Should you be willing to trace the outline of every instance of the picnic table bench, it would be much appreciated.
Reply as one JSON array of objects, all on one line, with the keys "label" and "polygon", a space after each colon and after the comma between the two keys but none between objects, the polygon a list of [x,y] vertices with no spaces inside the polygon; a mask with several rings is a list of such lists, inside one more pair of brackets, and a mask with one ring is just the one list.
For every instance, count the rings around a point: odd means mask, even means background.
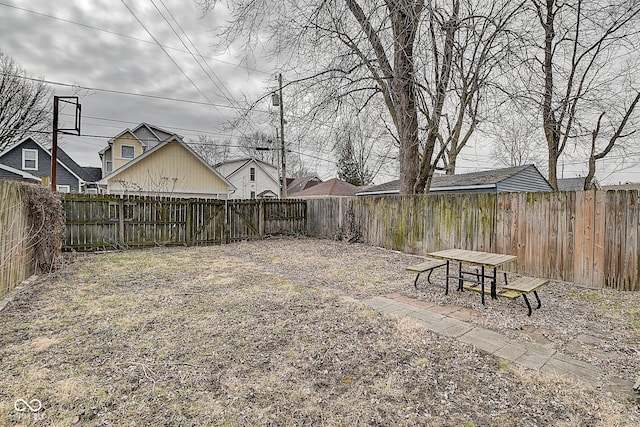
[{"label": "picnic table bench", "polygon": [[[529,294],[533,292],[538,304],[536,308],[538,310],[541,306],[541,301],[537,292],[538,289],[548,283],[548,280],[539,278],[523,276],[517,278],[510,281],[507,280],[506,272],[505,274],[505,284],[496,290],[496,296],[508,298],[514,300],[522,296],[528,309],[528,316],[531,316],[532,312],[532,308],[527,296]],[[464,289],[482,293],[482,287],[477,284],[464,285]],[[490,293],[490,290],[485,289],[485,293]]]},{"label": "picnic table bench", "polygon": [[414,281],[414,288],[418,289],[417,288],[417,282],[421,274],[428,271],[429,272],[427,278],[428,283],[432,284],[430,278],[432,273],[434,269],[443,266],[444,266],[448,263],[444,260],[428,259],[423,262],[419,264],[405,268],[408,271],[417,273],[416,277]]}]

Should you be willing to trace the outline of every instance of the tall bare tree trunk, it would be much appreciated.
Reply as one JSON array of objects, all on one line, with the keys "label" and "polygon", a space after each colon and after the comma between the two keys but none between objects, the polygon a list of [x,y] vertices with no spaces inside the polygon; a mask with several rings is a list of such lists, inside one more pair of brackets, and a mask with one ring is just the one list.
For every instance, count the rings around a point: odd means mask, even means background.
[{"label": "tall bare tree trunk", "polygon": [[400,194],[412,194],[419,170],[419,155],[418,118],[416,102],[415,74],[413,54],[418,19],[414,9],[402,1],[388,2],[395,39],[394,46],[394,70],[390,90],[396,114],[396,123],[398,135],[400,142]]},{"label": "tall bare tree trunk", "polygon": [[555,36],[554,27],[555,13],[553,9],[555,4],[555,0],[546,0],[546,19],[540,19],[545,31],[544,72],[544,80],[545,82],[543,100],[543,127],[548,147],[549,184],[557,191],[558,186],[557,181],[557,165],[559,154],[559,149],[560,137],[558,124],[552,108],[553,95],[554,91],[553,82],[553,41]]}]

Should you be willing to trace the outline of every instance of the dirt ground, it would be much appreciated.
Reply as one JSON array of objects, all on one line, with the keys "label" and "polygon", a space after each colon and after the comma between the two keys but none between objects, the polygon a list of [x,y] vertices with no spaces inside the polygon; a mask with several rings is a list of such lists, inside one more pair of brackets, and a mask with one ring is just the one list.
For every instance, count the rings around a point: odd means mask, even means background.
[{"label": "dirt ground", "polygon": [[[593,290],[555,281],[541,291],[543,307],[528,318],[522,301],[498,300],[481,306],[479,295],[471,292],[443,294],[443,271],[432,275],[433,286],[421,281],[418,291],[413,289],[413,276],[404,269],[421,258],[359,244],[301,238],[275,238],[210,247],[171,248],[90,254],[67,254],[62,269],[20,287],[0,313],[0,425],[179,426],[312,425],[520,426],[640,426],[640,407],[632,395],[621,393],[616,385],[632,383],[640,372],[640,294]],[[435,335],[414,322],[378,313],[359,301],[369,297],[389,294],[467,307],[472,314],[468,320],[520,340],[533,340],[595,365],[604,372],[601,386],[594,387],[513,365],[451,338]]]}]

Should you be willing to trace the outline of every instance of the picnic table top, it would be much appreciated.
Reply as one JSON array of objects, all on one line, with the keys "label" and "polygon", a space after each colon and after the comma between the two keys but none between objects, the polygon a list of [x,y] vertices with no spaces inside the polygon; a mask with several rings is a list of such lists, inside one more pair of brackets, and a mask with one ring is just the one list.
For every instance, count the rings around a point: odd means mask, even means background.
[{"label": "picnic table top", "polygon": [[427,253],[427,255],[431,257],[445,260],[456,261],[490,267],[496,267],[517,259],[515,255],[499,254],[486,252],[457,249],[450,249]]}]

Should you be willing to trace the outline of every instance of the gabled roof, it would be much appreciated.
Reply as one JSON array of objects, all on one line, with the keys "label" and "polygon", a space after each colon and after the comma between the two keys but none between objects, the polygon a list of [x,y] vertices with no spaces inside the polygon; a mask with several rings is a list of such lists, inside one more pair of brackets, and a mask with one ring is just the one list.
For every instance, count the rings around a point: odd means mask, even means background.
[{"label": "gabled roof", "polygon": [[237,168],[230,173],[226,175],[226,178],[230,178],[237,173],[243,169],[251,163],[253,163],[258,167],[275,182],[279,184],[277,179],[270,173],[266,171],[264,165],[272,168],[277,169],[277,167],[261,160],[253,158],[241,158],[227,161],[216,164],[213,168],[217,169],[222,166],[231,164],[236,163],[242,163]]},{"label": "gabled roof", "polygon": [[237,188],[211,166],[187,144],[186,144],[175,134],[172,138],[166,140],[140,155],[114,171],[100,180],[100,185],[105,185],[110,179],[133,166],[143,160],[152,155],[171,142],[175,142],[179,144],[183,147],[207,168],[229,186],[229,188],[235,190]]},{"label": "gabled roof", "polygon": [[79,165],[63,150],[58,146],[57,153],[57,159],[73,171],[74,174],[79,177],[83,180],[87,182],[95,182],[100,179],[100,176],[96,179],[94,175],[88,170],[92,168],[86,168]]},{"label": "gabled roof", "polygon": [[[56,160],[57,164],[59,164],[63,167],[79,180],[86,181],[84,171],[65,151],[58,147],[57,151]],[[30,137],[26,137],[18,143],[13,145],[1,153],[0,154],[0,158],[15,149],[17,149],[22,145],[29,141],[36,145],[51,158],[51,150],[45,147],[37,141]]]},{"label": "gabled roof", "polygon": [[[484,188],[493,188],[502,181],[512,177],[528,168],[535,168],[533,164],[499,169],[476,172],[454,175],[434,175],[431,186],[431,192],[450,190],[468,190]],[[399,194],[400,180],[396,180],[379,185],[370,187],[362,191],[358,192],[358,195],[389,194]]]},{"label": "gabled roof", "polygon": [[316,176],[306,176],[304,177],[297,178],[287,183],[287,190],[289,194],[293,194],[300,191],[304,190],[318,184],[323,180]]},{"label": "gabled roof", "polygon": [[301,191],[290,195],[290,197],[324,196],[355,196],[360,187],[356,186],[344,181],[342,181],[336,178],[334,178],[327,181],[320,183]]},{"label": "gabled roof", "polygon": [[[170,131],[161,128],[157,126],[143,122],[132,129],[128,128],[108,140],[108,145],[99,151],[100,155],[104,154],[113,144],[116,139],[121,138],[124,134],[129,133],[141,144],[148,149],[152,148],[161,143],[170,140],[174,137],[176,137],[182,141],[182,136]],[[143,137],[144,130],[146,130],[155,138],[154,142]]]},{"label": "gabled roof", "polygon": [[268,190],[265,190],[256,195],[257,198],[277,198],[278,196],[276,193],[271,190],[267,189]]}]

